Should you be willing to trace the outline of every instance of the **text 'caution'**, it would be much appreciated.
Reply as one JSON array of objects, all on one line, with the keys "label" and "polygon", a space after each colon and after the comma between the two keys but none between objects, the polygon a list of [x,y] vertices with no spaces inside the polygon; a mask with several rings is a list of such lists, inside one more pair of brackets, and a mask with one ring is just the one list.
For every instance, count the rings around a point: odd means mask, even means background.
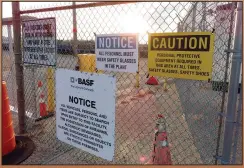
[{"label": "text 'caution'", "polygon": [[212,69],[214,41],[214,35],[210,32],[185,32],[183,33],[155,33],[149,34],[148,55],[148,71],[151,76],[161,76],[165,77],[186,79],[201,80],[207,80],[211,79],[212,73]]}]

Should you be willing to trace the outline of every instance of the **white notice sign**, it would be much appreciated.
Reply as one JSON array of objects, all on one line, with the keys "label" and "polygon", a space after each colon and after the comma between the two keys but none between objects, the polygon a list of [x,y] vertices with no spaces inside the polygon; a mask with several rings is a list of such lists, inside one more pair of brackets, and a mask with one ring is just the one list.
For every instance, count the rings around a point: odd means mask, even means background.
[{"label": "white notice sign", "polygon": [[112,162],[114,154],[114,142],[115,120],[115,100],[116,80],[114,77],[103,74],[99,74],[81,73],[82,72],[63,69],[57,69],[56,74],[56,122],[57,138],[60,140],[85,151]]},{"label": "white notice sign", "polygon": [[138,34],[109,34],[104,35],[96,35],[95,45],[96,59],[96,68],[99,70],[105,70],[123,72],[127,72],[136,73],[138,70]]},{"label": "white notice sign", "polygon": [[55,18],[44,18],[42,19],[23,21],[22,25],[23,51],[23,59],[24,63],[31,64],[37,64],[42,65],[55,66],[56,64],[56,57],[55,59],[56,53],[56,22]]}]

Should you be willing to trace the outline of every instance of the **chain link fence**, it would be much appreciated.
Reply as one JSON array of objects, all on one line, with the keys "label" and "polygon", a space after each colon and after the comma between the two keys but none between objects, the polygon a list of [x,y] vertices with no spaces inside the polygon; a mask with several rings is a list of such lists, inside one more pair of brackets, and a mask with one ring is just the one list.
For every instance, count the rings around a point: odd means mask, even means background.
[{"label": "chain link fence", "polygon": [[[56,67],[50,67],[39,65],[24,65],[24,85],[27,135],[31,137],[36,145],[36,151],[22,164],[144,164],[150,159],[153,148],[154,130],[157,121],[156,118],[159,113],[166,117],[167,130],[173,164],[216,164],[217,158],[221,155],[223,126],[220,113],[225,113],[227,96],[226,92],[229,76],[229,57],[232,56],[224,51],[233,48],[233,38],[235,7],[231,8],[228,2],[140,2],[134,3],[108,5],[102,3],[96,7],[76,8],[77,28],[76,54],[93,54],[95,50],[95,34],[109,34],[135,32],[139,32],[139,88],[135,86],[137,82],[137,74],[103,71],[104,74],[111,74],[116,76],[116,109],[115,142],[115,155],[112,163],[63,143],[56,138],[55,97],[55,72],[57,68],[75,69],[79,62],[79,57],[74,54],[73,25],[73,9],[28,13],[23,16],[39,19],[55,17],[56,21],[56,34],[57,42]],[[193,32],[196,31],[210,31],[215,33],[215,46],[213,66],[213,81],[205,81],[187,80],[156,77],[160,84],[156,86],[145,85],[148,78],[147,64],[148,56],[147,51],[148,33],[155,32],[159,33],[168,32]],[[10,44],[13,36],[11,25],[3,25],[2,47],[3,59],[3,78],[7,83],[10,102],[13,113],[14,124],[17,132],[18,125],[14,53]],[[40,120],[39,97],[42,91],[44,94],[44,100],[51,115],[47,118]],[[240,126],[236,150],[238,154],[234,155],[236,164],[242,164],[242,157],[238,157],[242,150],[242,130]],[[23,2],[21,11],[45,8],[40,5],[26,9]],[[53,3],[45,7],[55,7],[73,4],[69,3]],[[138,90],[143,90],[146,94],[142,97],[138,96]],[[37,84],[41,81],[43,85],[41,91]]]}]

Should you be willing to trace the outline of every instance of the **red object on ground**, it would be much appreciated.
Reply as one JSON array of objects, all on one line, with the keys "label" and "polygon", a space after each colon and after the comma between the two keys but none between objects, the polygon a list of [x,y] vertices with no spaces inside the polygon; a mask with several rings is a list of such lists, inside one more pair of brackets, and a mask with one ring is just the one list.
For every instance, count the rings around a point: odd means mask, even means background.
[{"label": "red object on ground", "polygon": [[44,94],[42,92],[42,87],[43,85],[41,81],[38,81],[38,93],[40,93],[39,100],[39,104],[40,116],[42,117],[47,115],[47,111],[46,106],[44,99]]},{"label": "red object on ground", "polygon": [[15,135],[13,127],[13,124],[12,117],[9,105],[9,100],[7,90],[6,82],[4,81],[2,81],[2,156],[6,155],[14,150],[16,146]]},{"label": "red object on ground", "polygon": [[158,85],[158,82],[156,78],[152,76],[153,77],[150,77],[146,83],[146,84],[151,85]]},{"label": "red object on ground", "polygon": [[162,114],[158,114],[158,118],[163,118],[163,115]]},{"label": "red object on ground", "polygon": [[38,87],[42,87],[42,85],[43,85],[41,81],[38,81]]},{"label": "red object on ground", "polygon": [[46,105],[47,104],[43,103],[38,104],[40,105],[40,116],[42,117],[47,115],[46,106]]},{"label": "red object on ground", "polygon": [[155,132],[154,147],[152,153],[152,157],[148,163],[149,164],[166,165],[171,165],[172,163],[171,157],[168,140],[167,137],[166,126],[166,122],[164,117],[162,114],[158,114],[158,120],[156,125]]},{"label": "red object on ground", "polygon": [[170,150],[168,145],[167,134],[166,132],[163,132],[159,133],[156,137],[155,146],[156,144],[154,154],[153,164],[166,165],[171,165],[172,163],[171,157]]}]

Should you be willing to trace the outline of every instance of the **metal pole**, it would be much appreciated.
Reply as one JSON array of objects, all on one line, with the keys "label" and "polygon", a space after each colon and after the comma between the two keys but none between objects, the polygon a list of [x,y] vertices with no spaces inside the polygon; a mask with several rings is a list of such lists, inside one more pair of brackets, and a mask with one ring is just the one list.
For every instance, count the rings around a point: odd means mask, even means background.
[{"label": "metal pole", "polygon": [[[140,50],[138,45],[138,71],[136,72],[136,83],[135,86],[136,88],[139,88],[140,87],[140,69],[139,70],[140,67],[139,64],[140,64]],[[139,45],[139,44],[138,44]]]},{"label": "metal pole", "polygon": [[80,4],[74,6],[72,5],[66,6],[62,6],[46,8],[37,9],[25,10],[20,11],[20,14],[25,14],[36,13],[45,12],[66,10],[70,10],[74,8],[89,8],[105,6],[119,5],[126,4],[137,3],[137,1],[132,1],[118,2],[120,1],[116,2],[108,1],[106,2],[96,2],[92,3]]},{"label": "metal pole", "polygon": [[223,149],[223,153],[221,161],[222,164],[229,164],[230,162],[231,151],[232,145],[233,132],[234,128],[234,123],[236,108],[237,99],[239,83],[241,65],[242,61],[242,2],[238,2],[236,16],[235,28],[234,45],[233,55],[232,59],[231,70],[230,82],[227,107],[227,112],[225,122],[224,138]]},{"label": "metal pole", "polygon": [[8,30],[8,36],[9,48],[10,54],[11,60],[14,52],[13,49],[13,42],[12,35],[11,26],[13,25],[9,25],[7,26]]},{"label": "metal pole", "polygon": [[239,134],[240,129],[239,131],[239,129],[241,125],[241,117],[243,101],[241,100],[243,100],[243,96],[242,89],[243,83],[241,83],[241,85],[240,96],[238,104],[238,108],[236,120],[236,128],[234,138],[233,153],[231,164],[235,164],[236,162],[236,155],[238,142]]},{"label": "metal pole", "polygon": [[180,32],[180,28],[181,24],[180,21],[177,25],[177,32]]},{"label": "metal pole", "polygon": [[[8,33],[9,50],[9,55],[7,55],[7,60],[9,60],[9,62],[7,64],[8,67],[7,67],[11,74],[12,72],[13,60],[14,56],[13,45],[13,40],[12,33],[11,29],[12,25],[7,25]],[[12,102],[12,100],[16,100],[14,95],[15,93],[15,86],[14,82],[12,77],[9,77],[13,80],[11,80],[11,84],[10,88],[11,88],[13,89],[9,92],[9,96],[12,104],[10,105],[14,106],[15,105],[15,101]]]},{"label": "metal pole", "polygon": [[[74,7],[73,10],[73,52],[74,56],[78,57],[76,56],[78,56],[77,53],[77,25],[76,12],[76,8]],[[74,6],[75,6],[76,5],[74,1],[72,4]]]},{"label": "metal pole", "polygon": [[16,74],[17,94],[18,111],[19,129],[19,133],[21,134],[25,133],[25,104],[24,89],[23,70],[22,62],[21,47],[21,31],[19,7],[19,2],[12,2],[12,7],[13,23],[14,43],[15,64]]},{"label": "metal pole", "polygon": [[38,113],[37,115],[38,111],[38,110],[37,106],[38,108],[37,102],[38,102],[36,90],[36,85],[35,70],[35,66],[34,65],[30,65],[32,66],[30,67],[32,72],[32,76],[33,82],[32,81],[33,93],[34,97],[33,102],[34,100],[34,106],[33,113],[34,115],[33,116],[34,118],[38,118]]},{"label": "metal pole", "polygon": [[79,70],[79,69],[81,65],[80,66],[80,61],[78,57],[77,48],[77,26],[76,11],[76,7],[75,9],[76,3],[74,2],[72,2],[73,10],[72,8],[73,14],[73,41],[72,45],[73,51],[73,55],[77,58],[77,62],[76,65],[75,70]]},{"label": "metal pole", "polygon": [[[225,69],[224,80],[223,91],[221,105],[221,114],[224,112],[224,108],[226,96],[227,85],[228,71],[229,66],[230,52],[227,52],[227,56],[226,60]],[[230,26],[228,38],[227,50],[230,50],[231,48],[231,42],[233,37],[232,36],[233,29],[234,13],[235,9],[235,5],[236,4],[232,3],[231,14],[230,22]],[[221,115],[220,115],[218,130],[217,144],[216,149],[216,156],[219,155],[219,149],[222,127],[223,116]],[[218,162],[218,161],[217,156],[216,158],[215,161],[216,166]]]},{"label": "metal pole", "polygon": [[195,2],[195,4],[193,6],[193,15],[192,20],[193,18],[192,23],[192,32],[196,31],[195,30],[196,18],[196,13],[197,3],[199,2]]},{"label": "metal pole", "polygon": [[202,31],[206,31],[206,2],[202,2],[203,13],[202,22]]}]

